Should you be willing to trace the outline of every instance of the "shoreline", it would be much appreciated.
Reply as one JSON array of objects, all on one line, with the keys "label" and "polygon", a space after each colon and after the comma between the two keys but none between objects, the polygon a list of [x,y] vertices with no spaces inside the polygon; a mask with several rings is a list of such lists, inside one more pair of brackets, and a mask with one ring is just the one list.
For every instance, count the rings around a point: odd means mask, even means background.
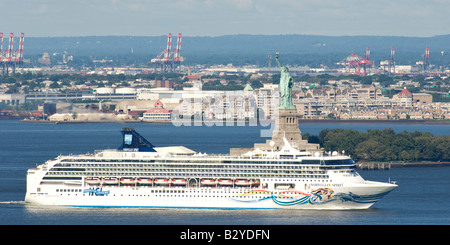
[{"label": "shoreline", "polygon": [[[450,120],[384,120],[346,120],[324,119],[299,119],[299,124],[306,123],[324,123],[347,124],[417,124],[440,125],[450,125]],[[200,121],[190,120],[144,120],[146,121],[138,120],[81,120],[59,121],[37,120],[21,119],[9,119],[12,120],[20,120],[21,122],[42,123],[54,123],[58,124],[73,123],[110,123],[114,122],[123,123],[163,123],[192,124],[197,123]],[[201,124],[220,124],[227,125],[232,124],[245,125],[252,124],[250,125],[259,124],[254,120],[203,120]],[[268,120],[263,122],[265,124],[269,124],[275,121],[271,120]]]},{"label": "shoreline", "polygon": [[417,167],[430,166],[434,167],[439,166],[450,166],[450,162],[405,162],[403,163],[388,163],[393,167]]},{"label": "shoreline", "polygon": [[444,125],[449,124],[450,126],[450,121],[448,120],[394,120],[347,120],[325,119],[299,119],[299,123],[328,123],[349,124],[371,124],[375,123],[386,124],[433,124]]},{"label": "shoreline", "polygon": [[389,170],[392,168],[413,167],[441,167],[450,166],[450,162],[435,162],[426,161],[422,162],[363,162],[357,163],[357,168],[361,170]]}]

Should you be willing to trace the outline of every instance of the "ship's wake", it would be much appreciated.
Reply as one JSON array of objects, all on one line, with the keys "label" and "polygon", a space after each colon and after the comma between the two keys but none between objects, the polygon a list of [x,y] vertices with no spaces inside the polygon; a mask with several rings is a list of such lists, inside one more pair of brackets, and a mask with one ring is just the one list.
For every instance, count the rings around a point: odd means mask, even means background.
[{"label": "ship's wake", "polygon": [[0,201],[0,204],[9,204],[24,205],[25,203],[25,201]]}]

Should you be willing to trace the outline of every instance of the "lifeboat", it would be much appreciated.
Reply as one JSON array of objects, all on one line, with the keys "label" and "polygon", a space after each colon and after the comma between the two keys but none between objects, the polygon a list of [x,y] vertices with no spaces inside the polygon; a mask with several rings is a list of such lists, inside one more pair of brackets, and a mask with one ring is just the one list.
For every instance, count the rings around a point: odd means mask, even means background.
[{"label": "lifeboat", "polygon": [[216,180],[212,179],[202,179],[201,182],[202,185],[215,185],[217,184]]},{"label": "lifeboat", "polygon": [[235,181],[235,184],[238,186],[248,186],[252,183],[248,180],[245,180],[239,179]]},{"label": "lifeboat", "polygon": [[259,186],[260,184],[260,180],[252,180],[251,183],[252,186]]},{"label": "lifeboat", "polygon": [[186,185],[187,182],[186,179],[172,179],[172,184],[175,185]]},{"label": "lifeboat", "polygon": [[153,182],[153,180],[148,178],[139,178],[138,180],[138,184],[145,185],[151,185]]},{"label": "lifeboat", "polygon": [[233,184],[233,180],[229,179],[221,179],[218,181],[219,185],[226,186],[232,186]]},{"label": "lifeboat", "polygon": [[164,179],[164,178],[162,179],[155,179],[155,184],[164,185],[168,185],[170,184],[170,180],[168,179]]},{"label": "lifeboat", "polygon": [[86,178],[85,180],[85,184],[86,183],[90,185],[96,185],[100,184],[100,178]]},{"label": "lifeboat", "polygon": [[119,183],[119,180],[116,178],[104,178],[103,180],[103,184],[111,185],[115,185]]},{"label": "lifeboat", "polygon": [[122,178],[120,181],[121,184],[128,185],[134,185],[136,182],[137,181],[133,178]]}]

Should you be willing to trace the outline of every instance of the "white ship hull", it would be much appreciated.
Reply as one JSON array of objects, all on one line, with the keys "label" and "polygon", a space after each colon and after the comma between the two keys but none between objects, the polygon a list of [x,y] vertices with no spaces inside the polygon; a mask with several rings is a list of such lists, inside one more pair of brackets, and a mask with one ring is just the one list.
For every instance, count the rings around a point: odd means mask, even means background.
[{"label": "white ship hull", "polygon": [[377,182],[367,182],[362,185],[335,188],[321,187],[309,191],[303,190],[277,190],[238,188],[179,188],[127,187],[105,187],[71,188],[64,186],[57,192],[55,187],[44,190],[39,193],[27,193],[26,202],[32,204],[82,207],[110,207],[133,208],[167,208],[246,209],[333,209],[341,210],[346,209],[367,209],[397,186],[396,185]]},{"label": "white ship hull", "polygon": [[[60,156],[54,160],[50,160],[34,169],[29,169],[27,175],[27,190],[25,201],[30,204],[84,207],[123,207],[146,208],[205,208],[228,209],[366,209],[398,186],[396,184],[366,181],[354,170],[356,164],[347,156],[313,156],[294,150],[286,141],[286,146],[278,152],[267,152],[237,156],[211,156],[191,153],[187,155],[184,149],[181,155],[163,153],[154,151],[150,143],[141,138],[138,142],[146,142],[146,151],[129,149],[100,151],[95,154]],[[136,132],[128,130],[124,131],[124,143],[140,137]]]}]

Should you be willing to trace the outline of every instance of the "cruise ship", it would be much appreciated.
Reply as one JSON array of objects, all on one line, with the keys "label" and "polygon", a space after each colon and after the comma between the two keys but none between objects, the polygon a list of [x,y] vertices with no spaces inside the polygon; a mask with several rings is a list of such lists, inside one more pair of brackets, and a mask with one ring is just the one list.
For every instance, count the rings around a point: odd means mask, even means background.
[{"label": "cruise ship", "polygon": [[350,157],[335,153],[312,153],[296,150],[285,138],[283,147],[279,150],[264,151],[255,149],[239,156],[227,155],[213,155],[198,153],[182,146],[164,147],[156,147],[131,128],[123,128],[122,133],[122,145],[117,149],[100,150],[90,154],[59,156],[27,171],[27,187],[25,200],[28,204],[85,207],[168,208],[251,209],[330,209],[334,210],[353,209],[367,209],[398,186],[394,183],[387,183],[364,180],[355,170],[357,166]]}]

